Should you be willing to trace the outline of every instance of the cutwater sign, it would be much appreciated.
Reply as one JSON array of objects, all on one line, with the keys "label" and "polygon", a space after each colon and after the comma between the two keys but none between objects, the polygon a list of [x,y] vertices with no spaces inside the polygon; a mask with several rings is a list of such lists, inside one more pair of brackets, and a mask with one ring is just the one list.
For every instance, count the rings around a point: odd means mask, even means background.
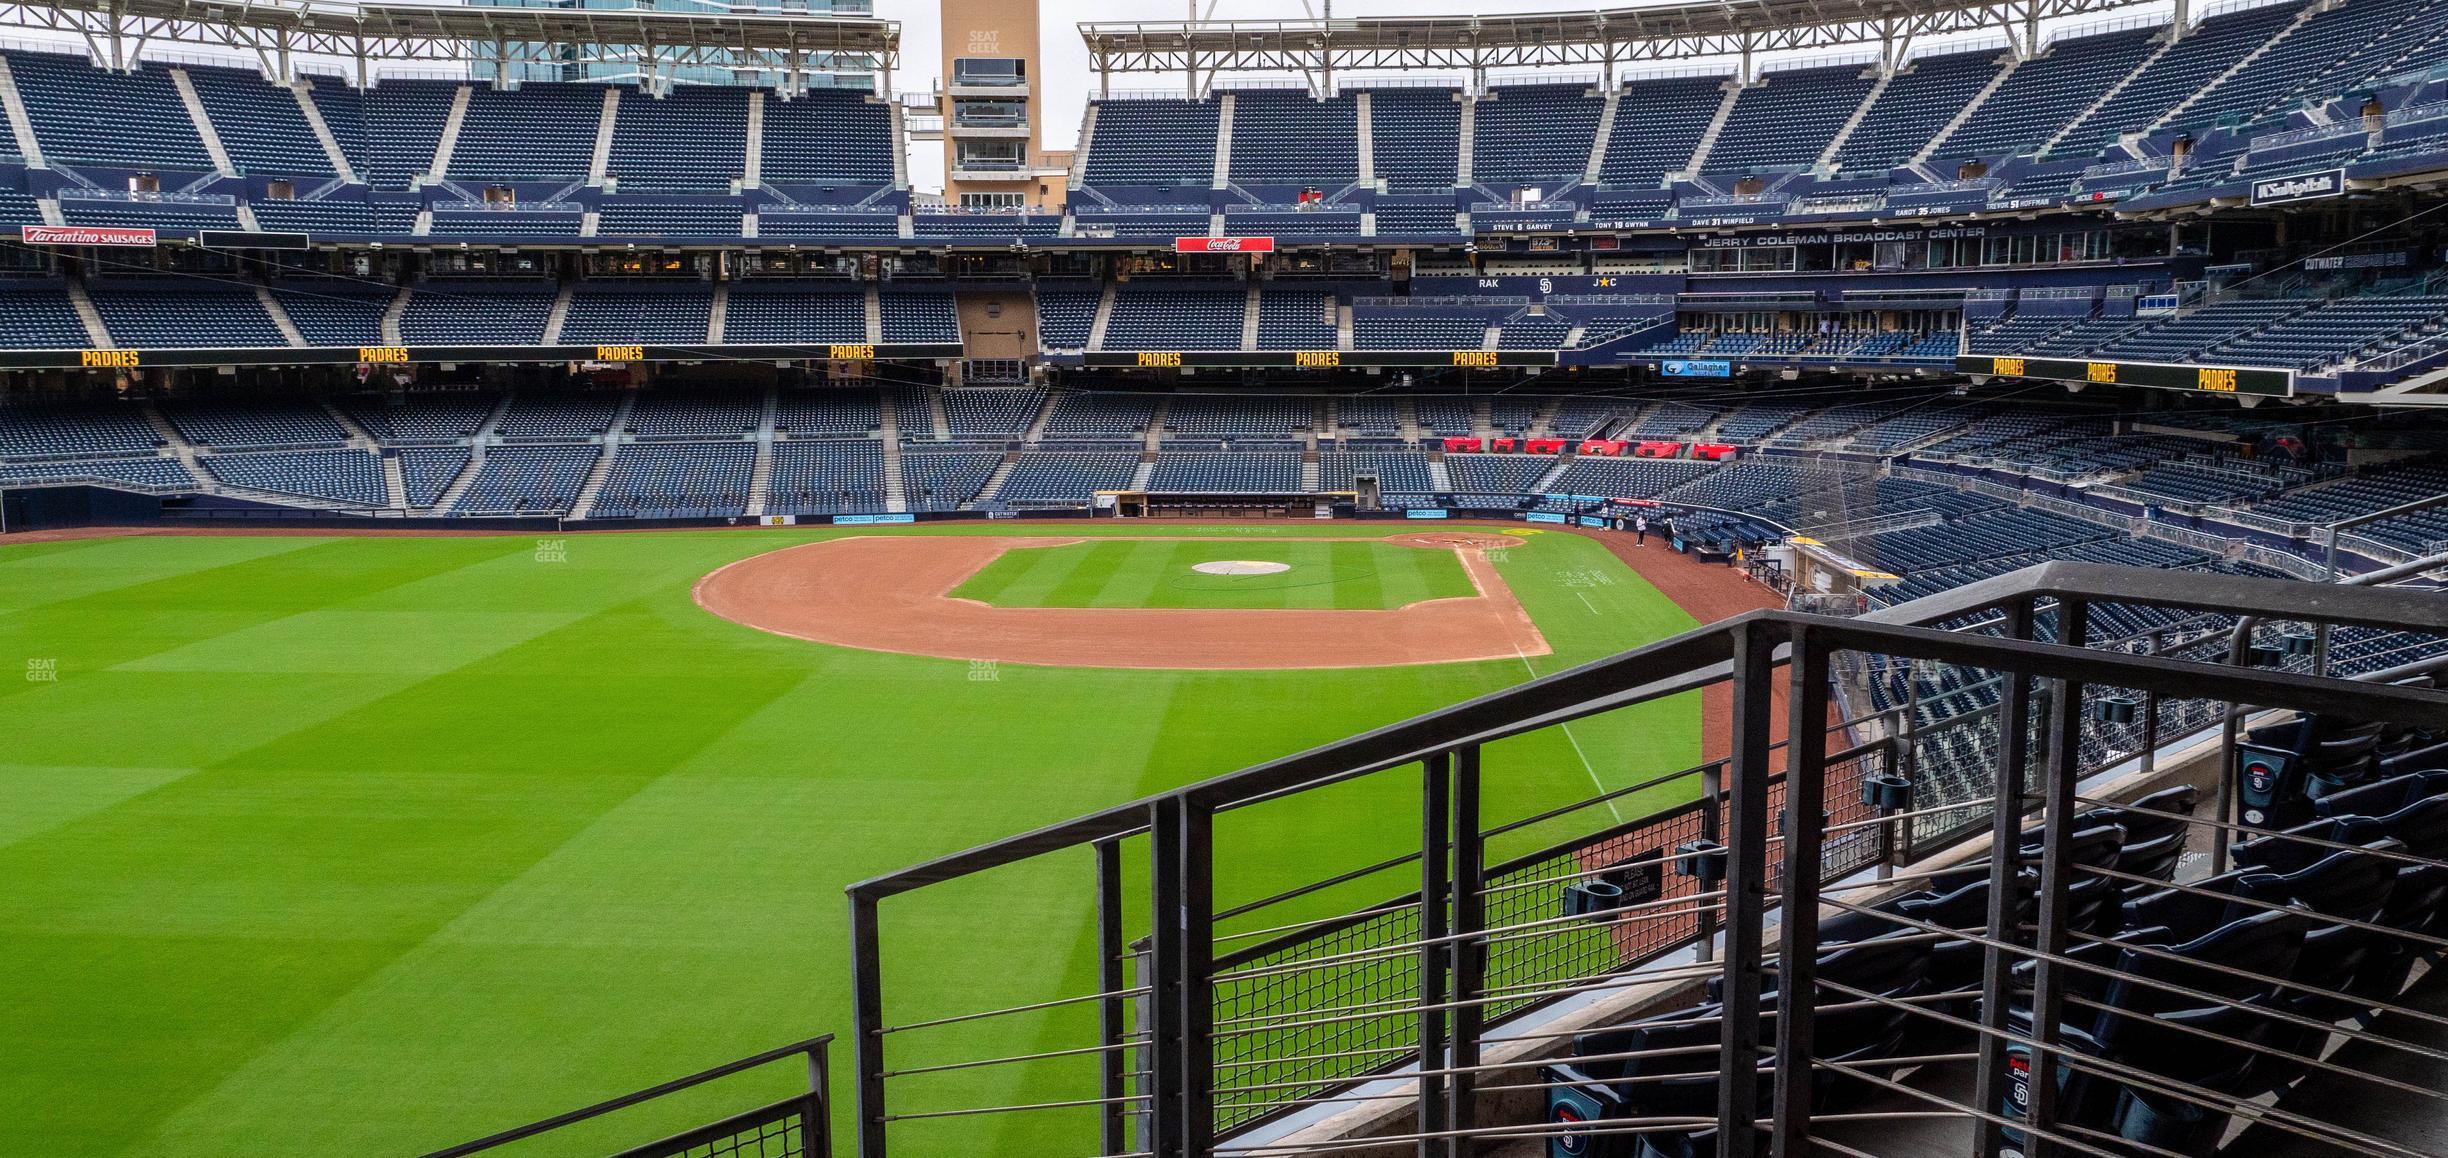
[{"label": "cutwater sign", "polygon": [[2321,172],[2254,181],[2249,202],[2256,206],[2322,199],[2340,196],[2345,190],[2345,170],[2341,168]]}]

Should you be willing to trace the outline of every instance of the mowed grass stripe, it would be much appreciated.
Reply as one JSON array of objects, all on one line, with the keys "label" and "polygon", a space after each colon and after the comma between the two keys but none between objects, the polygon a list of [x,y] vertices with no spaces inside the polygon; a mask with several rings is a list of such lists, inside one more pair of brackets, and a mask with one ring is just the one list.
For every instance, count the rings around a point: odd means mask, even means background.
[{"label": "mowed grass stripe", "polygon": [[217,536],[197,539],[194,550],[165,551],[147,545],[143,538],[102,539],[0,546],[0,624],[11,614],[109,592],[120,591],[165,579],[311,548],[322,540],[310,538],[246,538]]},{"label": "mowed grass stripe", "polygon": [[[168,1055],[190,1054],[142,1112],[105,1111],[109,1090],[60,1086],[29,1076],[4,1096],[20,1098],[29,1141],[52,1129],[99,1130],[122,1145],[407,950],[795,681],[760,670],[751,648],[732,649],[724,680],[680,681],[612,661],[613,653],[671,643],[651,614],[624,607],[292,734],[41,839],[0,850],[0,915],[20,912],[36,898],[78,915],[64,932],[128,939],[115,952],[144,960],[144,972],[169,976],[224,973],[254,942],[298,935],[359,948],[291,961],[275,992],[217,1003],[212,1039],[173,1048],[144,1005],[81,981],[127,979],[117,971],[79,972],[72,961],[18,961],[40,977],[57,967],[52,989],[93,1019],[83,1030],[153,1047]],[[0,1027],[0,1069],[25,1076],[46,1074],[35,1055],[12,1057],[8,1041],[36,1045],[55,1035]],[[575,660],[595,665],[592,696],[569,700],[554,673]],[[465,746],[435,747],[428,728],[449,719]],[[0,1125],[0,1151],[13,1150],[12,1125]]]},{"label": "mowed grass stripe", "polygon": [[1098,606],[1117,577],[1149,548],[1170,549],[1166,543],[1120,542],[1033,549],[1047,551],[1047,558],[1037,558],[1032,554],[1017,561],[1018,565],[1032,571],[1054,572],[1057,576],[1052,582],[1040,585],[1036,602],[1020,603],[1015,600],[1004,605],[1029,606]]},{"label": "mowed grass stripe", "polygon": [[[1047,599],[1093,556],[1087,553],[1059,552],[1045,547],[1026,547],[1007,552],[955,589],[958,596],[988,602],[1035,606]],[[1015,560],[1014,565],[1000,565],[1006,560]]]},{"label": "mowed grass stripe", "polygon": [[[307,548],[186,571],[144,583],[34,607],[0,617],[0,655],[52,661],[64,679],[447,572],[502,552],[502,542],[488,539],[435,539],[427,549],[416,549],[416,540],[369,539],[361,540],[313,540]],[[0,680],[0,698],[23,695],[51,684]]]},{"label": "mowed grass stripe", "polygon": [[1419,600],[1427,584],[1418,560],[1424,555],[1406,548],[1384,548],[1370,543],[1334,543],[1325,545],[1336,580],[1335,586],[1318,594],[1332,596],[1326,607],[1339,603],[1352,606],[1397,608]]}]

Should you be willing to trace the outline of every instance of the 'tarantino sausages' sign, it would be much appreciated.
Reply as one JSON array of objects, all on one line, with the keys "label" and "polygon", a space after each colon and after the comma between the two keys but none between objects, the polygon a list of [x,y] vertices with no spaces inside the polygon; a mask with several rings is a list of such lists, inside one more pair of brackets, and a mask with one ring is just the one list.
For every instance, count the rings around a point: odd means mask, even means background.
[{"label": "'tarantino sausages' sign", "polygon": [[151,228],[24,225],[20,227],[21,242],[31,245],[139,247],[150,248],[156,246],[156,231]]}]

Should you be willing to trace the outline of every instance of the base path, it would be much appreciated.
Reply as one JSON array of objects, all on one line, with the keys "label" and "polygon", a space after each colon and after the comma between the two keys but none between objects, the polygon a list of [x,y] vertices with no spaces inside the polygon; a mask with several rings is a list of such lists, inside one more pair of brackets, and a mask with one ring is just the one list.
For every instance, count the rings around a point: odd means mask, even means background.
[{"label": "base path", "polygon": [[1547,654],[1552,650],[1483,553],[1519,542],[1502,536],[1437,534],[1370,540],[1455,552],[1479,594],[1419,602],[1394,610],[1000,608],[949,594],[1005,551],[1072,544],[1082,540],[1044,537],[898,536],[825,540],[754,556],[710,573],[694,589],[697,602],[714,614],[775,634],[860,649],[948,658],[1059,666],[1192,669],[1295,669],[1368,667],[1506,659]]}]

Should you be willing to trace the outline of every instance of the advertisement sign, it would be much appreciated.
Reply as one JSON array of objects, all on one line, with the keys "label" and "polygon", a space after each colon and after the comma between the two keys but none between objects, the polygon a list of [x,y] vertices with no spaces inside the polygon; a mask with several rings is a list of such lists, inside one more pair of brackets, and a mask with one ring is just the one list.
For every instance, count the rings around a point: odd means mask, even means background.
[{"label": "advertisement sign", "polygon": [[832,516],[831,523],[838,526],[865,525],[907,524],[916,522],[914,515],[903,513],[898,514],[846,514]]},{"label": "advertisement sign", "polygon": [[1411,508],[1404,511],[1405,517],[1409,519],[1444,519],[1448,517],[1448,510],[1441,508]]},{"label": "advertisement sign", "polygon": [[2318,172],[2254,181],[2249,202],[2255,206],[2271,205],[2338,197],[2345,191],[2346,172],[2342,167]]},{"label": "advertisement sign", "polygon": [[2317,271],[2330,271],[2373,268],[2400,268],[2410,265],[2412,253],[2406,250],[2389,251],[2307,258],[2302,263],[2303,269]]},{"label": "advertisement sign", "polygon": [[2031,356],[1959,356],[1955,361],[1958,372],[2110,385],[2142,386],[2234,395],[2288,396],[2294,393],[2294,371],[2285,369],[2062,359]]},{"label": "advertisement sign", "polygon": [[1710,249],[1803,246],[1857,243],[1905,242],[1986,237],[1989,231],[1986,225],[1969,225],[1957,227],[1913,228],[1873,230],[1811,231],[1728,235],[1702,239],[1699,246]]},{"label": "advertisement sign", "polygon": [[1725,378],[1731,376],[1732,366],[1729,360],[1667,360],[1661,363],[1661,374],[1668,377],[1694,377]]},{"label": "advertisement sign", "polygon": [[157,244],[156,231],[152,228],[24,225],[21,229],[21,242],[31,245],[49,245],[153,248]]},{"label": "advertisement sign", "polygon": [[1177,237],[1175,241],[1175,253],[1265,253],[1274,251],[1275,243],[1273,237]]}]

